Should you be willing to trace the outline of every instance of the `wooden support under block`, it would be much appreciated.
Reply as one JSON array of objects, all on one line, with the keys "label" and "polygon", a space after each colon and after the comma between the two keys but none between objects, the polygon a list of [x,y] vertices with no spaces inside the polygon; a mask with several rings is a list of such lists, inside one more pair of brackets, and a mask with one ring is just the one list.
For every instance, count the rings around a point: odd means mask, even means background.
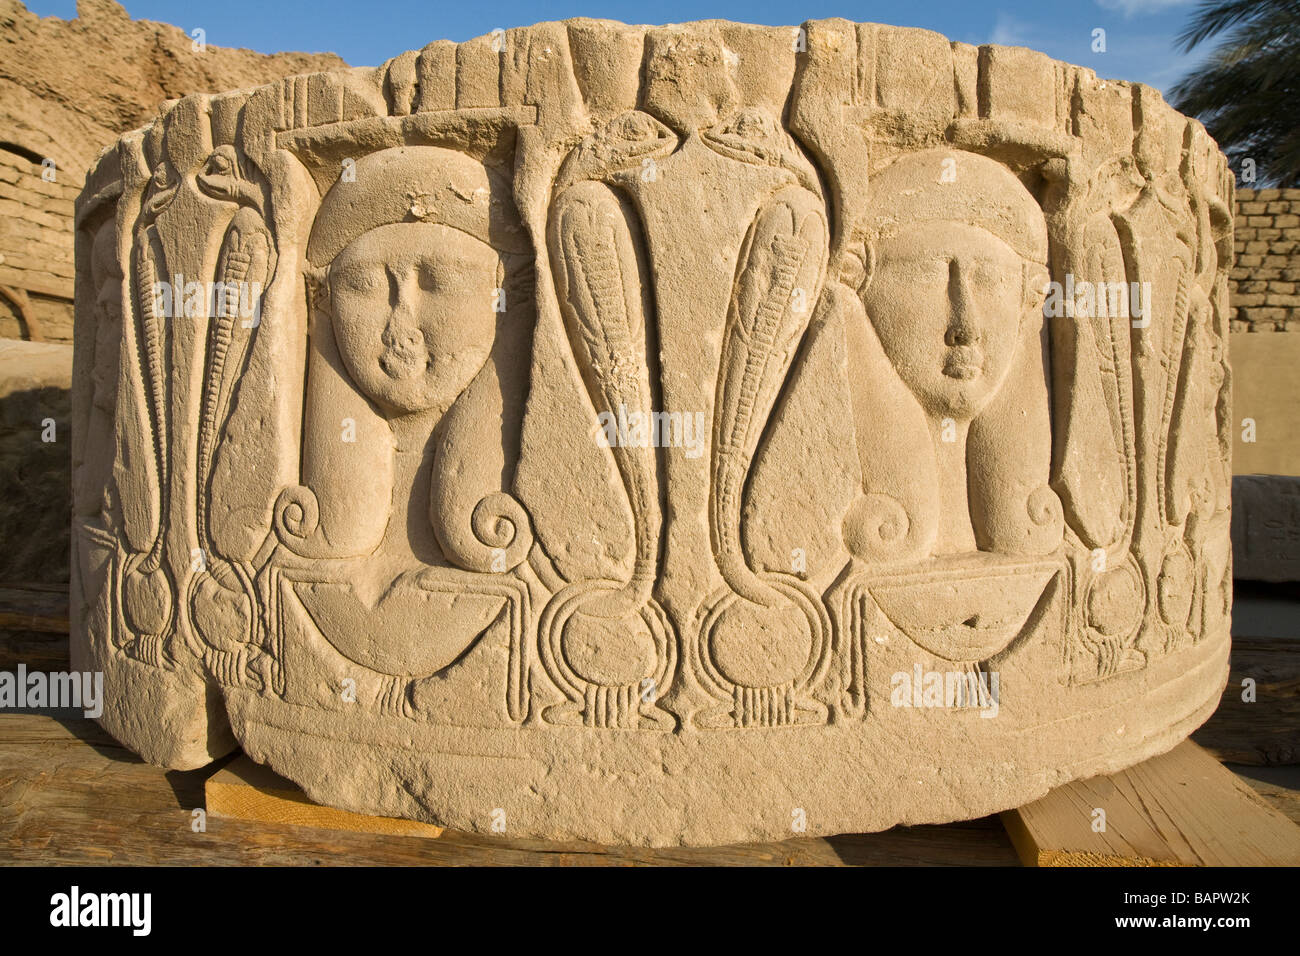
[{"label": "wooden support under block", "polygon": [[[1190,739],[1163,755],[1117,773],[1071,783],[1026,806],[1002,814],[1003,823],[1024,864],[1031,866],[1249,866],[1300,865],[1300,827],[1259,798],[1253,789]],[[1105,812],[1105,830],[1094,830],[1098,809]]]},{"label": "wooden support under block", "polygon": [[327,829],[401,836],[439,838],[444,828],[417,821],[359,814],[312,803],[297,785],[242,754],[207,780],[204,785],[207,811],[210,815],[256,821]]}]

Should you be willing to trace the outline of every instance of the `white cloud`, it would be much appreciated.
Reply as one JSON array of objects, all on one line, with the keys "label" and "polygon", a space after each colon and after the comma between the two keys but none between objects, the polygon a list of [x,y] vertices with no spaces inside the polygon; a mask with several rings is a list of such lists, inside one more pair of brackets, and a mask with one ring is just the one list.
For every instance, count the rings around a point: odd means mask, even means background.
[{"label": "white cloud", "polygon": [[999,12],[991,34],[987,42],[998,45],[1013,46],[1031,46],[1034,29],[1031,25],[1015,18],[1004,12]]},{"label": "white cloud", "polygon": [[1096,0],[1097,4],[1103,9],[1120,12],[1127,18],[1158,13],[1176,7],[1188,5],[1195,0]]}]

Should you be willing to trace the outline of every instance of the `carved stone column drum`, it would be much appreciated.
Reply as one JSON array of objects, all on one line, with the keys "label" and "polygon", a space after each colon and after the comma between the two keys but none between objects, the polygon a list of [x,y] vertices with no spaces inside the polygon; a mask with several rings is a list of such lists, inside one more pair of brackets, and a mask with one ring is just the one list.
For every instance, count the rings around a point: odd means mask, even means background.
[{"label": "carved stone column drum", "polygon": [[1212,713],[1227,675],[1230,597],[1227,331],[1233,177],[1208,134],[1146,87],[1107,80],[1025,49],[969,46],[923,31],[827,20],[782,29],[716,22],[653,28],[577,19],[430,45],[380,66],[294,77],[255,90],[183,97],[100,156],[78,205],[72,605],[75,666],[105,672],[104,727],[151,763],[194,769],[238,745],[325,804],[509,835],[662,845],[725,843],[953,820],[1018,806],[1069,780],[1115,770],[1170,749]]}]

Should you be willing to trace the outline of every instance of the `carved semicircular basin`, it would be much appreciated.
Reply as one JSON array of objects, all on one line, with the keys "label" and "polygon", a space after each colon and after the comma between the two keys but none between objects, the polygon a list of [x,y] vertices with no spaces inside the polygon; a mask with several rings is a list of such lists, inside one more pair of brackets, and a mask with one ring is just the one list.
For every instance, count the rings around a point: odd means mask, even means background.
[{"label": "carved semicircular basin", "polygon": [[435,591],[400,583],[394,584],[372,608],[358,597],[346,582],[297,582],[293,588],[323,636],[345,657],[374,671],[404,678],[432,675],[455,662],[498,618],[507,599],[499,595],[475,594],[453,590]]},{"label": "carved semicircular basin", "polygon": [[1000,558],[983,554],[978,559],[950,567],[930,565],[871,583],[868,591],[888,620],[919,646],[941,658],[956,662],[982,662],[1006,648],[1021,632],[1051,579],[1060,570],[1057,564]]}]

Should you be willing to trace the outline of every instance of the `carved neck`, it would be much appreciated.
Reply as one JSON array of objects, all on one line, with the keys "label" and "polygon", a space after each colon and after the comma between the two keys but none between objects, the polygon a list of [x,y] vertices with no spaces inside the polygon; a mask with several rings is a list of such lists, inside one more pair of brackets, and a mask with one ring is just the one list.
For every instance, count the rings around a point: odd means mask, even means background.
[{"label": "carved neck", "polygon": [[380,549],[386,557],[407,568],[420,564],[442,564],[442,555],[429,521],[432,462],[434,447],[433,433],[441,415],[440,410],[434,409],[390,419],[394,444],[394,490],[391,517]]},{"label": "carved neck", "polygon": [[927,415],[936,454],[939,490],[939,526],[935,554],[952,554],[976,551],[976,542],[970,518],[966,453],[969,421],[955,421],[951,417]]}]

